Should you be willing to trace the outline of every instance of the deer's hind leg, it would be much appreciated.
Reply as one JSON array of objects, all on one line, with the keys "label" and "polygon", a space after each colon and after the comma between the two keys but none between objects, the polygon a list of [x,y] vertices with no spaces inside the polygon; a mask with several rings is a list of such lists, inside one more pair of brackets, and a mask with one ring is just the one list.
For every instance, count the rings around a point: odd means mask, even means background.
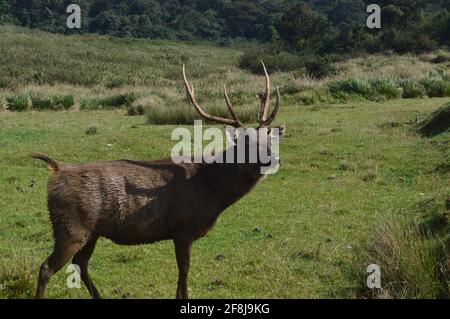
[{"label": "deer's hind leg", "polygon": [[94,250],[98,238],[96,237],[90,239],[83,248],[80,249],[75,255],[72,261],[73,264],[80,266],[81,278],[83,282],[87,288],[92,298],[96,299],[100,299],[101,297],[97,289],[91,279],[88,272],[88,264]]},{"label": "deer's hind leg", "polygon": [[43,298],[46,287],[51,277],[61,269],[78,251],[84,247],[88,240],[88,233],[84,230],[76,229],[68,227],[56,228],[54,226],[55,236],[55,243],[53,252],[49,256],[41,265],[39,273],[38,285],[35,296],[39,299]]}]

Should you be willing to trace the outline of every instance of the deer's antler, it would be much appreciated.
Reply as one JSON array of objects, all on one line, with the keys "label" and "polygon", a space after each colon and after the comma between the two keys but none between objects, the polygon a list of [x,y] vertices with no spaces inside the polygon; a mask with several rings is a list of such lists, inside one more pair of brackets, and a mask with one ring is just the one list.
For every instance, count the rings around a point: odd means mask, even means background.
[{"label": "deer's antler", "polygon": [[186,90],[189,98],[194,107],[201,116],[208,120],[222,124],[229,125],[236,127],[240,127],[244,125],[242,123],[239,119],[233,107],[230,102],[225,87],[225,94],[227,105],[232,115],[233,119],[229,119],[215,116],[209,114],[204,111],[195,98],[194,89],[192,85],[190,85],[187,79],[185,70],[185,66],[183,63],[183,77]]},{"label": "deer's antler", "polygon": [[260,120],[259,127],[268,127],[272,123],[276,116],[280,106],[280,93],[278,87],[276,87],[277,99],[275,107],[271,114],[269,118],[268,117],[270,106],[270,100],[271,96],[270,89],[270,78],[264,62],[261,60],[266,80],[266,85],[260,115]]},{"label": "deer's antler", "polygon": [[[226,86],[224,84],[224,96],[227,106],[232,117],[232,119],[219,117],[206,113],[196,100],[193,85],[188,82],[186,75],[185,65],[183,63],[183,75],[184,83],[189,99],[199,114],[204,118],[210,121],[216,122],[221,124],[230,125],[234,127],[246,127],[239,118],[229,98]],[[280,93],[278,87],[276,87],[277,99],[275,107],[270,115],[268,117],[270,105],[270,78],[263,61],[261,61],[264,70],[266,86],[264,97],[261,108],[261,117],[259,120],[259,127],[268,127],[272,123],[276,116],[280,106]]]}]

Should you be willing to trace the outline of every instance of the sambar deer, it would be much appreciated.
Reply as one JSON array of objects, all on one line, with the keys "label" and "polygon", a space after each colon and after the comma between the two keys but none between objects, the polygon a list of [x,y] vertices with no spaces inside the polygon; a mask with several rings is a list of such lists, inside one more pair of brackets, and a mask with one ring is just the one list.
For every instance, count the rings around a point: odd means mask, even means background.
[{"label": "sambar deer", "polygon": [[[206,235],[222,212],[245,195],[262,179],[261,168],[268,164],[261,161],[238,163],[187,163],[175,164],[172,159],[152,161],[134,161],[128,160],[108,161],[80,164],[66,164],[58,162],[42,154],[33,154],[32,157],[45,161],[54,173],[48,185],[48,205],[55,243],[53,251],[43,263],[40,268],[36,298],[43,298],[46,287],[51,277],[71,259],[73,264],[78,265],[81,278],[93,298],[100,298],[100,294],[88,274],[88,263],[98,239],[104,237],[123,245],[138,245],[173,239],[179,272],[176,298],[188,298],[187,278],[190,266],[190,257],[191,247],[194,241]],[[197,101],[193,87],[187,80],[183,64],[183,79],[188,98],[200,115],[208,121],[233,126],[233,136],[237,128],[247,129],[239,118],[231,103],[225,86],[224,95],[232,119],[218,117],[206,113]],[[264,134],[270,135],[272,131],[268,127],[274,119],[280,106],[280,94],[277,87],[277,103],[269,117],[270,89],[270,79],[263,62],[266,81],[265,93],[262,103],[258,131],[265,129]],[[216,155],[225,157],[229,151],[235,151],[236,144]],[[266,150],[270,153],[271,143],[265,143]],[[278,137],[284,134],[284,125],[279,131]],[[246,141],[246,148],[250,141]]]}]

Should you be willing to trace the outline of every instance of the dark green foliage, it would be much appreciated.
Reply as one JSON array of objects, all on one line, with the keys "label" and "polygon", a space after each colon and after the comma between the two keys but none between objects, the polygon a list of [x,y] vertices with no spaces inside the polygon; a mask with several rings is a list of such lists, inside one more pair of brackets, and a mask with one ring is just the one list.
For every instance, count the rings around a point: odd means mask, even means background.
[{"label": "dark green foliage", "polygon": [[33,94],[30,96],[32,108],[36,110],[67,110],[75,104],[75,100],[73,95],[55,96],[42,96]]},{"label": "dark green foliage", "polygon": [[385,78],[382,78],[378,79],[374,79],[370,81],[370,85],[371,85],[375,94],[381,97],[388,99],[392,99],[400,97],[401,93],[401,91],[393,80]]},{"label": "dark green foliage", "polygon": [[329,58],[325,57],[317,57],[319,58],[308,59],[306,63],[305,62],[305,67],[308,74],[312,77],[317,78],[321,78],[334,74],[336,70],[335,69],[331,63]]},{"label": "dark green foliage", "polygon": [[412,79],[402,79],[398,81],[399,86],[402,88],[402,97],[405,98],[418,98],[422,97],[426,95],[426,91],[424,87],[419,81]]},{"label": "dark green foliage", "polygon": [[286,48],[308,55],[312,53],[351,53],[363,51],[377,51],[394,50],[400,52],[419,52],[432,49],[441,45],[450,45],[450,14],[447,1],[434,1],[431,5],[428,1],[418,0],[382,0],[377,2],[382,8],[382,28],[378,30],[369,30],[365,25],[367,16],[366,7],[374,1],[366,0],[306,0],[302,1],[278,0],[267,1],[221,0],[208,1],[202,0],[179,1],[151,0],[87,0],[76,2],[81,6],[82,22],[82,30],[71,30],[66,28],[66,6],[71,2],[55,0],[37,1],[0,0],[0,23],[12,23],[53,32],[68,33],[92,32],[124,37],[160,38],[189,40],[196,39],[208,39],[223,44],[236,40],[249,39],[267,42],[280,40]]},{"label": "dark green foliage", "polygon": [[135,98],[134,94],[130,94],[118,94],[101,98],[85,99],[81,100],[80,105],[80,110],[89,110],[110,109],[128,107],[134,102]]},{"label": "dark green foliage", "polygon": [[128,107],[127,114],[130,116],[144,115],[145,113],[145,109],[142,105],[138,104],[139,105],[132,105]]},{"label": "dark green foliage", "polygon": [[330,92],[334,97],[339,99],[346,98],[350,95],[358,96],[370,100],[374,98],[374,91],[371,85],[367,81],[358,79],[351,79],[347,80],[341,80],[330,82],[328,86]]},{"label": "dark green foliage", "polygon": [[450,83],[441,79],[428,78],[422,80],[421,83],[424,87],[426,92],[429,97],[445,97],[447,93],[447,88],[449,84]]},{"label": "dark green foliage", "polygon": [[426,137],[430,137],[446,132],[450,131],[450,104],[447,104],[435,112],[431,114],[428,118],[421,122],[416,125],[415,129],[421,134]]},{"label": "dark green foliage", "polygon": [[268,69],[269,69],[273,72],[287,72],[302,69],[305,65],[305,58],[297,55],[281,51],[282,52],[274,53],[268,52],[267,50],[255,49],[247,50],[241,57],[239,63],[240,68],[248,70],[253,73],[258,74],[263,74],[263,71],[261,67],[261,60],[263,60]]},{"label": "dark green foliage", "polygon": [[19,111],[17,112],[25,111],[31,108],[31,103],[29,95],[23,94],[19,94],[21,95],[15,95],[8,98],[7,97],[7,102],[10,110],[13,111]]},{"label": "dark green foliage", "polygon": [[321,15],[306,4],[299,4],[285,11],[284,13],[277,23],[276,28],[281,39],[291,48],[298,51],[314,51],[323,50],[334,37],[335,33],[330,23],[327,18]]}]

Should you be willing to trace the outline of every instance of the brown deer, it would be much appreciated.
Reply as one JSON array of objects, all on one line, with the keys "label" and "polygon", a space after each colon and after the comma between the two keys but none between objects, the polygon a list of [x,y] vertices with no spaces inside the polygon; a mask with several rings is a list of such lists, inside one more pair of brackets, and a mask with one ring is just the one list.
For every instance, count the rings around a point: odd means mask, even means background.
[{"label": "brown deer", "polygon": [[[261,167],[268,164],[258,161],[254,163],[187,163],[175,164],[172,159],[152,161],[134,161],[128,160],[108,161],[80,164],[63,164],[41,154],[33,154],[32,157],[45,161],[55,174],[48,183],[48,205],[55,243],[53,251],[43,263],[40,268],[36,298],[43,298],[45,289],[51,277],[72,258],[72,263],[79,266],[81,279],[93,298],[100,298],[100,294],[88,274],[88,263],[98,239],[104,237],[123,245],[138,245],[173,239],[179,272],[176,298],[188,298],[187,279],[190,266],[190,255],[192,242],[206,235],[222,212],[249,192],[263,176],[260,171]],[[196,100],[193,87],[188,81],[183,67],[183,76],[188,98],[200,115],[209,121],[234,126],[233,131],[238,128],[246,129],[232,106],[225,87],[224,94],[232,119],[217,117],[206,113]],[[261,110],[258,130],[265,129],[266,134],[271,134],[269,126],[276,116],[280,103],[280,95],[277,87],[277,104],[269,117],[270,87],[270,78],[263,63],[266,80],[266,88]],[[236,148],[236,144],[217,155],[225,157],[232,148]],[[271,143],[266,143],[266,150],[270,152]],[[284,125],[279,132],[280,138],[284,131]]]}]

